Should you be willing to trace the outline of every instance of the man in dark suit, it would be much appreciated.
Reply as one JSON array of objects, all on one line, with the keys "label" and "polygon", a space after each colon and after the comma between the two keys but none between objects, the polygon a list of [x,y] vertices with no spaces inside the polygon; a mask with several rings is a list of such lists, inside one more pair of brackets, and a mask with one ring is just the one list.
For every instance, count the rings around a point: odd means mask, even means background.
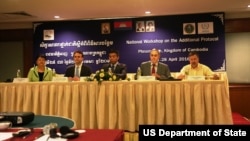
[{"label": "man in dark suit", "polygon": [[169,69],[168,65],[161,62],[159,62],[160,57],[160,53],[159,50],[155,49],[152,49],[150,52],[150,61],[142,62],[140,66],[141,70],[141,75],[144,76],[155,76],[157,80],[162,79],[167,79],[171,77],[170,69]]},{"label": "man in dark suit", "polygon": [[90,76],[92,72],[91,71],[90,67],[87,66],[83,64],[84,55],[83,55],[82,51],[76,51],[73,53],[73,57],[75,64],[73,65],[68,66],[67,68],[64,76],[69,78],[69,81],[79,81],[81,76]]},{"label": "man in dark suit", "polygon": [[112,73],[114,73],[118,78],[123,80],[126,79],[127,72],[127,68],[126,64],[120,63],[118,62],[119,58],[119,52],[116,50],[111,50],[109,53],[109,61],[111,61],[107,64],[104,64],[102,67],[103,70],[104,68],[104,71],[109,71],[109,67],[111,69]]}]

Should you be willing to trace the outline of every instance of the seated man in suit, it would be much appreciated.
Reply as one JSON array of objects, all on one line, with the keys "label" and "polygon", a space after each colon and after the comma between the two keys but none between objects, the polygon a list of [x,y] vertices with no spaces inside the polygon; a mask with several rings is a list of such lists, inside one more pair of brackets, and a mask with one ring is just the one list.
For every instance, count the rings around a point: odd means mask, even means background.
[{"label": "seated man in suit", "polygon": [[110,67],[112,71],[112,73],[113,73],[120,79],[124,80],[125,79],[126,79],[127,72],[127,68],[126,64],[120,63],[118,62],[119,58],[119,52],[116,50],[111,50],[109,53],[109,62],[108,64],[104,64],[102,67],[103,70],[104,68],[104,71],[108,71]]},{"label": "seated man in suit", "polygon": [[213,80],[214,79],[219,79],[219,76],[214,73],[213,72],[209,67],[203,64],[199,63],[199,56],[198,52],[190,52],[188,55],[189,60],[189,64],[182,67],[181,71],[180,72],[179,76],[176,77],[180,79],[186,78],[184,77],[188,75],[191,76],[211,76]]},{"label": "seated man in suit", "polygon": [[160,57],[160,53],[159,50],[155,49],[155,48],[150,51],[150,61],[142,62],[140,66],[141,71],[141,75],[144,76],[155,76],[157,80],[162,79],[167,79],[171,77],[170,70],[167,64],[165,64],[161,62],[159,62]]},{"label": "seated man in suit", "polygon": [[83,55],[82,51],[76,51],[73,53],[73,57],[75,64],[68,66],[67,68],[64,76],[69,78],[69,81],[79,81],[81,76],[90,76],[92,72],[91,71],[90,67],[86,65],[83,64],[84,55]]}]

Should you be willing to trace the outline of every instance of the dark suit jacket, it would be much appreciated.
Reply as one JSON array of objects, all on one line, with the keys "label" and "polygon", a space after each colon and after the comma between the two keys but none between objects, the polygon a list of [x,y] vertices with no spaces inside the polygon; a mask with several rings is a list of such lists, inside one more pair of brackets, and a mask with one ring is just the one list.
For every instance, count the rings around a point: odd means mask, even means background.
[{"label": "dark suit jacket", "polygon": [[[160,77],[159,79],[166,79],[171,77],[170,70],[167,64],[166,64],[159,62],[158,61],[157,71],[156,73],[161,76]],[[150,76],[151,74],[151,63],[152,62],[149,61],[141,63],[140,67],[141,69],[141,75],[144,76]]]},{"label": "dark suit jacket", "polygon": [[[90,67],[86,66],[87,65],[82,64],[81,73],[80,71],[80,76],[90,76],[92,72],[91,71]],[[64,76],[67,77],[74,77],[75,73],[75,65],[71,65],[67,67],[66,71]]]},{"label": "dark suit jacket", "polygon": [[[127,68],[126,64],[120,63],[118,63],[115,68],[114,72],[113,72],[118,78],[123,80],[126,79],[127,72]],[[109,64],[105,64],[102,66],[102,70],[103,68],[105,72],[107,72],[110,66],[111,69],[111,65]]]}]

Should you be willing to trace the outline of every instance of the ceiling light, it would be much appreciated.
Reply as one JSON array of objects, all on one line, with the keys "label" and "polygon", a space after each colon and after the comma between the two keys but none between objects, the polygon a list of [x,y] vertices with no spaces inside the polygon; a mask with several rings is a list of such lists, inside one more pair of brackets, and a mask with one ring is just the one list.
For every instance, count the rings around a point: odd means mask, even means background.
[{"label": "ceiling light", "polygon": [[250,8],[250,5],[248,5],[248,8]]},{"label": "ceiling light", "polygon": [[59,16],[54,16],[55,19],[59,19],[61,17]]},{"label": "ceiling light", "polygon": [[150,11],[146,11],[145,14],[151,14],[151,12]]}]

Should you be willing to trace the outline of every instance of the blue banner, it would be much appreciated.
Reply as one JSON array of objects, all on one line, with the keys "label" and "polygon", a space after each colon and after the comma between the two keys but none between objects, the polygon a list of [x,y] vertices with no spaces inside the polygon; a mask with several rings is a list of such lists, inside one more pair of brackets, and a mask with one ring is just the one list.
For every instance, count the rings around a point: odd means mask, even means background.
[{"label": "blue banner", "polygon": [[119,62],[127,64],[129,73],[135,72],[140,63],[149,60],[149,51],[153,48],[158,48],[161,52],[161,62],[168,64],[172,72],[178,72],[185,65],[189,63],[187,56],[189,51],[198,51],[200,55],[200,63],[207,64],[213,71],[225,71],[225,44],[224,21],[224,13],[217,13],[188,14],[184,15],[158,16],[118,19],[95,20],[73,21],[64,21],[52,22],[34,23],[34,44],[35,56],[39,53],[44,53],[47,57],[47,67],[55,68],[57,73],[65,73],[67,65],[74,63],[72,55],[75,50],[81,50],[84,54],[84,63],[91,67],[93,72],[101,68],[103,64],[108,62],[108,50],[115,49],[120,52],[120,58]]}]

